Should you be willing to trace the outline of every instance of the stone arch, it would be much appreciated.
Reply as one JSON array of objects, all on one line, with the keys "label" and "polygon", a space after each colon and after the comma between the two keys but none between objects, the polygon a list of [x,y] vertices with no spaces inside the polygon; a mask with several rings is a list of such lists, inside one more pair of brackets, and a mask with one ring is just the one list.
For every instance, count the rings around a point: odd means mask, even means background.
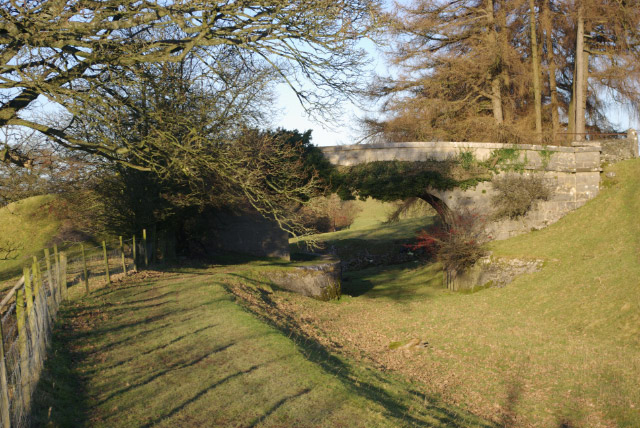
[{"label": "stone arch", "polygon": [[434,209],[445,225],[449,226],[453,225],[455,220],[453,211],[450,208],[442,199],[432,194],[432,193],[425,192],[418,197],[426,202],[434,208]]}]

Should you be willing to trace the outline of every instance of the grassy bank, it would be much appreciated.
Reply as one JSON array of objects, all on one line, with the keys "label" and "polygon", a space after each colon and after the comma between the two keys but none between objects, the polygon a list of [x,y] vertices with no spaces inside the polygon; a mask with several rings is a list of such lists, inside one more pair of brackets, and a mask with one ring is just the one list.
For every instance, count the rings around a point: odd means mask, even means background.
[{"label": "grassy bank", "polygon": [[164,427],[225,426],[250,427],[403,427],[416,426],[491,427],[477,419],[450,406],[443,406],[409,383],[366,367],[354,365],[352,360],[332,354],[292,331],[272,327],[259,320],[236,303],[226,287],[242,286],[242,267],[223,266],[180,273],[143,272],[134,279],[72,301],[62,310],[47,364],[35,400],[35,425],[58,427]]},{"label": "grassy bank", "polygon": [[[280,309],[295,318],[297,324],[326,345],[354,358],[369,361],[412,378],[447,400],[507,426],[564,427],[635,427],[640,426],[640,276],[640,223],[637,218],[640,207],[640,160],[622,162],[612,168],[617,177],[608,180],[597,198],[547,229],[490,245],[495,254],[504,257],[545,259],[542,271],[521,276],[505,288],[491,288],[471,294],[452,293],[442,288],[442,276],[437,266],[421,266],[415,263],[366,269],[347,273],[343,285],[346,295],[337,303],[326,305],[286,293],[276,292],[273,298]],[[414,339],[429,343],[426,347],[403,353],[390,349]]]},{"label": "grassy bank", "polygon": [[0,261],[0,288],[8,286],[7,281],[21,274],[23,266],[30,261],[32,255],[40,252],[58,232],[60,227],[60,222],[51,211],[54,196],[47,195],[45,196],[36,196],[19,201],[0,208],[0,245],[12,247],[16,250]]}]

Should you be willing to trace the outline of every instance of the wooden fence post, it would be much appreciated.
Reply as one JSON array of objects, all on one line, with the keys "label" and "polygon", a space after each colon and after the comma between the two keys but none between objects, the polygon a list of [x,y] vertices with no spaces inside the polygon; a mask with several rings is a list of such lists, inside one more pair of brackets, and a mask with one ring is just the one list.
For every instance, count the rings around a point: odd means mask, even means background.
[{"label": "wooden fence post", "polygon": [[153,227],[151,239],[151,259],[154,264],[157,262],[158,242],[157,224],[154,224]]},{"label": "wooden fence post", "polygon": [[135,232],[133,236],[132,247],[132,256],[134,267],[134,271],[136,272],[138,271],[137,264],[137,256],[136,241]]},{"label": "wooden fence post", "polygon": [[47,278],[49,286],[49,288],[52,292],[53,294],[53,279],[51,269],[50,252],[48,248],[47,248],[45,249],[44,250],[45,260],[47,272]]},{"label": "wooden fence post", "polygon": [[105,269],[106,269],[105,276],[106,281],[108,286],[112,285],[111,284],[110,276],[108,259],[106,243],[105,241],[102,241],[104,259]]},{"label": "wooden fence post", "polygon": [[89,295],[90,291],[89,286],[88,272],[87,268],[84,244],[81,243],[81,250],[83,266],[84,281],[86,293],[84,294]]},{"label": "wooden fence post", "polygon": [[28,316],[33,304],[33,299],[31,279],[32,275],[30,269],[27,267],[23,268],[23,272],[25,279],[24,286],[25,292],[25,296],[27,315]]},{"label": "wooden fence post", "polygon": [[[32,371],[36,371],[35,365],[39,359],[38,337],[39,323],[34,305],[34,301],[37,291],[37,274],[34,267],[32,272],[33,282],[29,277],[28,267],[25,270],[25,284],[26,314],[30,335],[32,362]],[[29,383],[33,382],[32,373],[29,373]]]},{"label": "wooden fence post", "polygon": [[67,283],[67,256],[65,252],[60,252],[60,288],[63,299],[66,299],[68,294]]},{"label": "wooden fence post", "polygon": [[60,286],[61,280],[60,282],[61,277],[60,270],[60,259],[57,244],[54,244],[53,248],[54,250],[54,264],[55,262],[54,272],[56,279],[56,284],[54,288],[54,292],[57,304],[58,306],[62,300],[61,295]]},{"label": "wooden fence post", "polygon": [[[18,344],[20,364],[20,398],[24,408],[28,408],[30,403],[30,392],[28,389],[30,384],[29,379],[29,357],[27,351],[27,333],[25,327],[26,323],[26,319],[24,304],[24,290],[21,288],[16,291],[16,312],[18,336]],[[27,276],[25,276],[25,285],[26,281]]]},{"label": "wooden fence post", "polygon": [[8,379],[7,375],[5,357],[4,340],[2,328],[2,323],[0,320],[0,395],[1,393],[0,402],[0,418],[3,427],[9,428],[11,427],[9,398],[8,391]]},{"label": "wooden fence post", "polygon": [[148,267],[149,260],[148,257],[148,251],[147,234],[146,229],[143,229],[143,243],[144,257],[145,267]]},{"label": "wooden fence post", "polygon": [[39,264],[38,260],[36,256],[33,256],[32,272],[33,280],[32,289],[33,287],[33,292],[34,300],[41,283],[40,279],[41,277],[41,273],[39,268]]},{"label": "wooden fence post", "polygon": [[123,244],[123,240],[122,236],[119,236],[119,242],[121,257],[122,266],[124,275],[126,276],[127,274],[127,270],[125,258],[124,248]]},{"label": "wooden fence post", "polygon": [[[33,282],[32,286],[33,302],[32,313],[28,312],[28,314],[32,328],[32,343],[34,348],[33,352],[34,358],[34,362],[37,366],[35,373],[39,373],[40,364],[43,356],[41,353],[41,340],[44,341],[44,337],[40,339],[40,336],[45,334],[46,322],[44,315],[45,315],[45,309],[42,305],[41,297],[44,292],[43,281],[43,277],[39,262],[36,256],[33,256]],[[37,381],[37,378],[33,378],[34,386]],[[33,332],[38,332],[34,336]]]},{"label": "wooden fence post", "polygon": [[51,254],[48,248],[44,249],[45,260],[47,272],[47,281],[49,293],[48,294],[46,288],[43,287],[44,299],[45,303],[48,307],[48,317],[49,325],[52,327],[55,320],[55,316],[57,305],[55,291],[55,285],[53,281],[53,277],[51,263],[50,258]]}]

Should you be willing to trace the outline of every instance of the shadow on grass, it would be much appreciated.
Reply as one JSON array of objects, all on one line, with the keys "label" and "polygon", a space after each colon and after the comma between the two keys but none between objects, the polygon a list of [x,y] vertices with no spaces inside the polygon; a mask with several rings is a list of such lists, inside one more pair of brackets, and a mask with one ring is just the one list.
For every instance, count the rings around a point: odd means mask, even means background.
[{"label": "shadow on grass", "polygon": [[[163,370],[158,371],[145,379],[141,381],[127,386],[111,393],[94,405],[98,406],[114,398],[132,390],[142,387],[165,375],[175,371],[189,368],[203,361],[214,354],[224,351],[234,345],[235,343],[232,342],[225,345],[220,346],[206,352],[187,362],[169,365]],[[125,361],[120,364],[117,364],[109,368],[114,368],[122,364],[124,364],[129,361]]]},{"label": "shadow on grass", "polygon": [[[423,266],[412,262],[393,266],[378,266],[356,271],[352,271],[343,275],[342,286],[342,294],[354,297],[361,297],[369,299],[388,299],[396,301],[409,301],[418,298],[429,298],[433,293],[443,289],[441,271],[432,269],[429,264],[425,270]],[[423,269],[419,274],[414,273],[417,269]]]},{"label": "shadow on grass", "polygon": [[276,411],[283,405],[288,402],[304,395],[312,391],[310,390],[312,389],[306,388],[296,393],[283,398],[278,401],[270,408],[265,412],[265,414],[257,418],[246,427],[248,428],[254,428],[263,421]]},{"label": "shadow on grass", "polygon": [[342,294],[347,295],[353,297],[358,297],[363,295],[369,292],[374,289],[375,285],[370,281],[365,279],[344,277],[341,284]]},{"label": "shadow on grass", "polygon": [[[389,391],[388,385],[406,391],[410,387],[396,380],[390,385],[390,379],[383,379],[374,369],[360,369],[346,363],[340,358],[333,354],[313,338],[305,334],[298,329],[294,318],[279,310],[278,322],[274,322],[271,318],[258,313],[261,318],[295,342],[302,355],[308,360],[319,366],[326,372],[338,379],[350,392],[383,406],[386,412],[386,416],[409,424],[413,426],[431,426],[434,420],[443,426],[452,427],[497,428],[497,425],[482,421],[477,417],[464,411],[450,406],[446,406],[435,397],[428,397],[422,393],[414,392],[414,396],[421,401],[409,405]],[[258,289],[261,295],[261,300],[272,309],[276,309],[276,303],[271,299],[270,294]],[[227,283],[226,288],[233,293]],[[253,312],[251,308],[246,309]]]},{"label": "shadow on grass", "polygon": [[[17,267],[1,271],[0,272],[0,283],[5,281],[9,281],[15,279],[16,283],[23,273],[22,269],[22,265]],[[16,284],[10,283],[7,288],[11,288],[11,287]],[[25,261],[25,265],[28,263]]]},{"label": "shadow on grass", "polygon": [[59,321],[55,326],[50,348],[34,395],[32,407],[32,426],[37,427],[49,426],[74,428],[85,426],[87,419],[86,384],[82,376],[79,372],[77,363],[83,358],[82,354],[74,351],[74,345],[76,337],[72,329],[67,327],[66,320],[77,316],[78,310],[74,307],[64,306],[60,308]]},{"label": "shadow on grass", "polygon": [[79,340],[86,337],[95,337],[95,335],[119,332],[123,330],[132,329],[142,325],[145,325],[153,323],[157,321],[178,317],[181,319],[186,314],[190,312],[195,311],[203,307],[211,305],[217,302],[228,301],[225,299],[214,299],[212,300],[204,301],[187,309],[181,308],[166,311],[162,313],[137,320],[129,322],[121,323],[112,327],[89,330],[90,331],[76,333],[75,338]]},{"label": "shadow on grass", "polygon": [[215,382],[198,392],[188,399],[184,401],[164,415],[142,426],[144,428],[152,427],[163,420],[171,417],[179,412],[190,404],[195,402],[203,396],[217,387],[237,377],[248,374],[259,368],[262,365],[253,365],[247,369],[239,371]]},{"label": "shadow on grass", "polygon": [[[102,347],[96,348],[92,350],[91,354],[97,354],[108,351],[117,347],[124,344],[132,344],[133,342],[137,342],[141,339],[153,333],[162,333],[166,328],[170,327],[175,324],[173,321],[170,321],[157,326],[132,335],[126,337],[122,339],[116,341],[112,341]],[[179,319],[182,322],[187,322],[193,319],[195,316],[190,316]]]}]

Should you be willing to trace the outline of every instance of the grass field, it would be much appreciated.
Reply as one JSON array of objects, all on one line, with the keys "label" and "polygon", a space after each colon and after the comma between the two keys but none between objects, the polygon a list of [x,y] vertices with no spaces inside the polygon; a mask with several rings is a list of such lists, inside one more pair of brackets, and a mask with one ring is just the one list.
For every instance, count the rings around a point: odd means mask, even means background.
[{"label": "grass field", "polygon": [[238,278],[246,266],[220,266],[207,269],[186,269],[182,272],[143,272],[134,279],[94,293],[88,298],[75,298],[62,310],[49,358],[35,397],[34,426],[67,427],[200,427],[394,427],[427,426],[488,428],[493,426],[451,406],[445,406],[423,392],[421,388],[331,353],[293,331],[280,330],[261,321],[238,305],[226,288],[243,284]]},{"label": "grass field", "polygon": [[[272,299],[279,310],[295,318],[298,325],[327,346],[342,353],[403,374],[423,385],[446,400],[507,426],[566,427],[640,427],[640,221],[640,161],[634,160],[615,165],[616,178],[607,182],[597,199],[548,228],[505,241],[492,243],[491,248],[496,256],[545,259],[544,268],[539,272],[522,276],[506,287],[487,289],[471,294],[452,293],[442,288],[442,274],[436,265],[421,266],[415,263],[375,267],[345,274],[343,289],[346,295],[338,303],[324,304],[277,291]],[[389,349],[412,339],[427,341],[429,346],[408,354]],[[267,305],[257,304],[256,310],[274,314]],[[349,230],[349,239],[357,239],[357,229]],[[384,235],[384,225],[379,225],[376,234]],[[369,234],[370,228],[363,228],[363,240]]]}]

